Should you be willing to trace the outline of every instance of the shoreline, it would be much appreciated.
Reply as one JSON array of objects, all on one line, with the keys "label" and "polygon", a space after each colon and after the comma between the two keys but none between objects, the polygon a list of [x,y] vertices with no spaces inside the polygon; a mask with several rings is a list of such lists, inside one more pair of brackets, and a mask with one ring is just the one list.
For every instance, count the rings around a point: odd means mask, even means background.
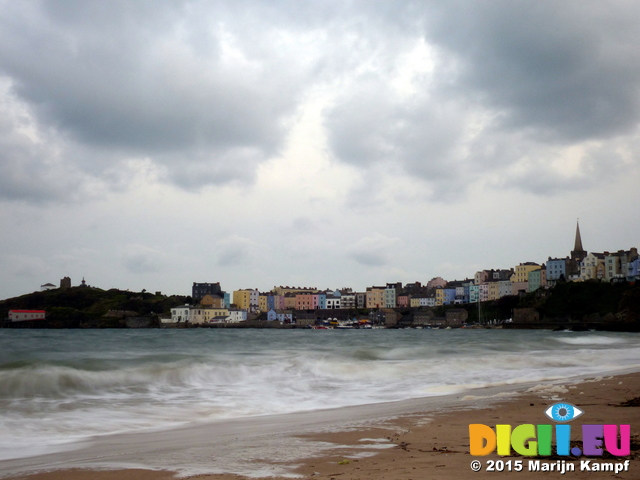
[{"label": "shoreline", "polygon": [[[622,408],[610,406],[640,395],[640,372],[619,374],[594,380],[579,378],[525,385],[483,388],[456,394],[353,407],[237,419],[160,431],[100,437],[76,450],[0,462],[0,478],[37,480],[133,479],[165,480],[177,474],[183,477],[196,476],[213,480],[225,480],[252,477],[290,478],[294,475],[304,478],[330,479],[333,474],[340,474],[340,478],[403,479],[413,472],[416,479],[424,476],[423,470],[428,470],[430,478],[463,478],[470,473],[469,462],[475,458],[483,460],[502,458],[497,456],[473,457],[468,453],[468,423],[552,424],[543,414],[543,406],[555,403],[553,398],[585,407],[585,423],[631,423],[632,435],[639,433],[640,408]],[[488,478],[490,472],[473,473],[474,478]],[[567,472],[567,476],[588,472]],[[188,458],[192,465],[184,467]]]}]

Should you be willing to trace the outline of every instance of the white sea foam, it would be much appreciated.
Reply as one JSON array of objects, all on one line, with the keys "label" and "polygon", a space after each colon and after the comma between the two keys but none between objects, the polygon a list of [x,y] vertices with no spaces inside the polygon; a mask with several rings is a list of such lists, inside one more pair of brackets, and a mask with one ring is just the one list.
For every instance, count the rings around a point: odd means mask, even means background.
[{"label": "white sea foam", "polygon": [[558,337],[554,339],[558,342],[573,345],[602,345],[606,346],[611,345],[625,344],[628,341],[624,338],[599,335],[588,335],[590,336],[566,337]]},{"label": "white sea foam", "polygon": [[593,334],[589,332],[558,336],[553,332],[430,330],[322,332],[322,337],[313,331],[209,330],[165,331],[39,331],[33,338],[26,331],[6,330],[0,333],[0,459],[38,454],[98,435],[156,429],[228,418],[321,409],[467,392],[486,386],[516,385],[528,382],[542,383],[578,375],[602,376],[623,368],[640,368],[640,336],[633,334]]}]

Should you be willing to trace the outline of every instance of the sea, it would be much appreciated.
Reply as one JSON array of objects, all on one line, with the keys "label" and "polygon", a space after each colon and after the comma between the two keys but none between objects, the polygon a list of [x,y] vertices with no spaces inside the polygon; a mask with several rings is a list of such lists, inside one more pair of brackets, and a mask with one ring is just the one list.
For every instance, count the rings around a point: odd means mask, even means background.
[{"label": "sea", "polygon": [[166,429],[236,418],[298,412],[462,393],[489,386],[506,386],[513,388],[534,382],[549,382],[576,377],[593,377],[640,369],[640,334],[623,333],[484,329],[422,330],[313,330],[223,329],[57,330],[1,329],[0,334],[0,460],[22,458],[65,450],[86,440],[104,435]]}]

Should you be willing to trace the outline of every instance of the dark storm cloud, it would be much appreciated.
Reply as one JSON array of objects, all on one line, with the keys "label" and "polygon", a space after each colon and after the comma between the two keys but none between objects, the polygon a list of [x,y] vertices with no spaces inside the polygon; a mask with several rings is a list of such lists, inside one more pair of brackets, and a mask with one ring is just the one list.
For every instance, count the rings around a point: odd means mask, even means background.
[{"label": "dark storm cloud", "polygon": [[433,103],[418,94],[404,100],[381,82],[363,80],[346,93],[328,115],[331,145],[339,158],[354,164],[367,165],[383,162],[403,164],[408,172],[433,181],[449,180],[455,177],[457,168],[451,155],[464,123],[462,115],[453,108],[446,109],[446,103]]},{"label": "dark storm cloud", "polygon": [[[296,107],[301,86],[300,69],[277,48],[268,48],[276,34],[257,17],[252,24],[240,24],[231,8],[207,9],[201,4],[186,2],[124,2],[46,1],[42,2],[4,2],[0,19],[0,73],[11,79],[13,92],[31,109],[40,124],[57,130],[62,137],[94,150],[109,163],[128,155],[149,157],[169,167],[170,179],[185,185],[196,183],[222,183],[228,179],[251,178],[256,164],[275,152],[281,146],[286,130],[288,117]],[[86,170],[101,174],[106,165],[79,158],[66,160],[81,162]],[[244,48],[244,36],[253,38],[260,47]],[[203,163],[212,165],[208,177],[201,174]],[[244,27],[254,27],[248,35]]]},{"label": "dark storm cloud", "polygon": [[471,91],[480,95],[479,100],[487,106],[502,112],[501,127],[513,129],[532,129],[534,135],[543,140],[576,141],[592,138],[604,138],[629,132],[637,127],[640,102],[640,52],[637,47],[640,42],[640,11],[633,2],[553,1],[519,2],[494,1],[490,2],[442,2],[432,15],[426,16],[426,34],[428,39],[441,46],[460,63],[460,75],[453,86],[458,92]]},{"label": "dark storm cloud", "polygon": [[[610,178],[621,169],[607,167],[620,145],[616,137],[637,135],[640,107],[640,22],[640,11],[630,2],[465,2],[397,2],[395,12],[379,11],[375,5],[367,9],[373,17],[385,16],[398,35],[424,39],[437,50],[432,73],[414,78],[416,92],[404,97],[395,93],[389,82],[398,67],[383,50],[371,50],[370,64],[386,65],[388,68],[372,68],[353,82],[353,88],[345,92],[327,113],[330,145],[335,157],[361,167],[391,165],[427,182],[434,197],[446,200],[463,192],[468,185],[481,178],[487,178],[492,182],[542,194],[587,188],[592,184],[586,176],[588,171],[608,171],[604,178]],[[564,154],[562,148],[593,141],[602,143],[599,148],[606,153],[594,157],[586,152],[581,160],[584,168],[576,173],[557,167]],[[398,49],[397,56],[407,52]]]},{"label": "dark storm cloud", "polygon": [[83,175],[72,165],[66,164],[54,147],[50,147],[56,142],[49,131],[38,131],[29,112],[22,107],[18,99],[9,93],[9,83],[0,77],[0,200],[22,199],[36,204],[53,200],[70,201],[80,198],[86,193],[83,188]]},{"label": "dark storm cloud", "polygon": [[[318,85],[335,95],[323,118],[334,159],[370,170],[384,166],[424,180],[435,198],[450,198],[484,175],[502,175],[498,182],[521,185],[520,172],[543,172],[560,155],[550,147],[564,147],[587,141],[609,142],[619,136],[636,134],[640,109],[640,34],[638,9],[631,2],[467,2],[304,2],[285,0],[271,2],[111,1],[59,0],[14,2],[0,0],[0,79],[10,85],[8,93],[16,99],[15,109],[28,111],[34,128],[47,144],[25,137],[15,123],[3,126],[0,197],[58,199],[69,182],[85,182],[93,176],[106,185],[113,183],[109,174],[130,159],[145,159],[158,166],[159,178],[188,189],[254,179],[257,165],[282,150],[294,114]],[[414,93],[399,92],[393,82],[405,67],[401,60],[420,40],[435,48],[432,68],[413,77]],[[33,194],[19,171],[26,168],[49,180],[46,187]],[[559,184],[571,190],[581,183],[579,175],[570,175]],[[584,159],[585,165],[605,162],[606,154]],[[523,164],[514,176],[505,167]],[[538,159],[529,167],[528,158]]]}]

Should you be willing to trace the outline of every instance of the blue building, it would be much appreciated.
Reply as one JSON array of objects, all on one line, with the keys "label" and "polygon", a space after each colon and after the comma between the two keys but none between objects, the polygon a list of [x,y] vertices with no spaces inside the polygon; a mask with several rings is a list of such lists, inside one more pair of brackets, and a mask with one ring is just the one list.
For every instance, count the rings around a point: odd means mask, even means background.
[{"label": "blue building", "polygon": [[570,257],[560,258],[553,258],[549,257],[546,266],[546,272],[547,284],[551,286],[555,285],[559,281],[568,281],[568,271],[570,263]]},{"label": "blue building", "polygon": [[267,304],[267,310],[268,312],[272,310],[276,311],[275,299],[273,295],[268,295],[266,296]]},{"label": "blue building", "polygon": [[627,263],[627,275],[626,277],[628,282],[634,282],[640,279],[640,257],[637,256]]},{"label": "blue building", "polygon": [[479,301],[480,293],[480,288],[478,285],[470,284],[468,288],[469,288],[469,303],[475,303]]},{"label": "blue building", "polygon": [[317,308],[320,309],[326,309],[327,307],[326,297],[326,293],[325,293],[320,292],[317,294],[318,304]]},{"label": "blue building", "polygon": [[451,305],[455,303],[456,297],[456,288],[444,288],[443,291],[444,296],[443,300],[443,304],[446,305]]}]

